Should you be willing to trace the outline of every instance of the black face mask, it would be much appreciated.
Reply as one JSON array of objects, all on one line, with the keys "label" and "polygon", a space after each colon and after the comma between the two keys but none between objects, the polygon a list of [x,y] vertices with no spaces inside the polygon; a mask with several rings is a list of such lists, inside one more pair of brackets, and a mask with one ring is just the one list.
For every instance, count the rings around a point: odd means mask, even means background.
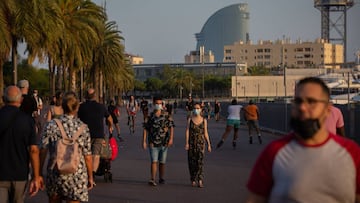
[{"label": "black face mask", "polygon": [[309,119],[301,120],[297,118],[291,118],[290,123],[291,128],[295,131],[294,132],[305,140],[312,138],[318,131],[321,128],[320,123],[318,119]]}]

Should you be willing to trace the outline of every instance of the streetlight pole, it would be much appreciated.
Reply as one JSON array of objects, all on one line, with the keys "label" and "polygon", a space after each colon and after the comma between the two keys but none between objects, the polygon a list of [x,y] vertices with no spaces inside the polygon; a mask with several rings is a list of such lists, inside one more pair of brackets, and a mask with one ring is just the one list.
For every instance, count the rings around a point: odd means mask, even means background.
[{"label": "streetlight pole", "polygon": [[284,60],[284,48],[285,38],[283,35],[283,40],[281,48],[281,64],[283,69],[284,83],[284,103],[285,109],[285,113],[284,128],[286,133],[287,131],[287,123],[288,123],[287,119],[288,115],[287,110],[287,84],[286,71],[286,67],[284,63],[285,63]]},{"label": "streetlight pole", "polygon": [[205,94],[204,83],[204,46],[201,46],[200,49],[200,58],[202,65],[202,98],[205,98]]}]

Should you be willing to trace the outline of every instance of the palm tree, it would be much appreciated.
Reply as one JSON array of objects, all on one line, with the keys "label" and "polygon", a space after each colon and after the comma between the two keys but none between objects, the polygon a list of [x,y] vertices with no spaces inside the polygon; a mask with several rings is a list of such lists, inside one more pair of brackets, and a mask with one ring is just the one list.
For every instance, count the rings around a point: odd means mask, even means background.
[{"label": "palm tree", "polygon": [[116,89],[120,90],[130,84],[134,84],[133,74],[129,67],[128,63],[125,59],[124,54],[124,47],[122,43],[121,43],[123,39],[120,35],[121,32],[117,30],[117,24],[113,21],[108,21],[105,25],[101,39],[97,47],[95,48],[93,61],[91,69],[91,72],[93,76],[92,81],[94,86],[100,94],[98,96],[102,97],[101,88],[103,83],[101,80],[101,76],[106,77],[105,84],[109,87],[114,87],[111,89]]},{"label": "palm tree", "polygon": [[32,43],[41,36],[41,32],[37,26],[38,15],[42,12],[44,4],[43,5],[43,0],[29,0],[25,1],[21,0],[7,0],[2,2],[4,11],[6,15],[6,20],[5,25],[7,26],[7,30],[10,34],[11,44],[11,49],[13,72],[13,79],[14,85],[17,81],[17,49],[19,41],[20,42]]},{"label": "palm tree", "polygon": [[9,57],[11,44],[11,38],[9,30],[7,28],[7,12],[6,14],[7,7],[9,2],[6,0],[0,2],[0,106],[3,104],[2,99],[4,86],[3,71],[3,65],[6,59]]},{"label": "palm tree", "polygon": [[[100,35],[105,17],[106,17],[103,9],[92,2],[87,0],[55,0],[61,9],[60,18],[63,20],[64,28],[57,44],[59,48],[59,58],[61,62],[57,68],[62,68],[63,77],[63,81],[69,81],[69,83],[64,83],[66,91],[70,85],[71,86],[70,90],[76,91],[76,72],[80,70],[81,67],[88,67],[91,61],[94,48],[94,44],[98,44],[100,39]],[[69,76],[69,80],[65,79]]]},{"label": "palm tree", "polygon": [[43,11],[38,13],[39,17],[37,21],[36,20],[37,26],[41,31],[41,35],[38,39],[34,39],[34,43],[30,44],[29,42],[27,45],[27,51],[29,52],[28,59],[29,63],[32,63],[36,58],[43,63],[47,60],[49,68],[49,87],[51,95],[55,95],[55,74],[56,64],[60,64],[60,62],[55,60],[59,58],[59,47],[57,46],[57,42],[61,36],[61,31],[64,27],[64,23],[60,17],[61,10],[58,4],[52,0],[42,2],[43,6]]}]

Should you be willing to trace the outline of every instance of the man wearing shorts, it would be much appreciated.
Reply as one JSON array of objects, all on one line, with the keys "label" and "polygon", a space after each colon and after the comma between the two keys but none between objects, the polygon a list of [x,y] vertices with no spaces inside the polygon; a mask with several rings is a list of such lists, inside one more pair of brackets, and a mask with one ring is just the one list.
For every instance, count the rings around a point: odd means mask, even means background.
[{"label": "man wearing shorts", "polygon": [[260,132],[259,127],[259,121],[258,123],[259,117],[259,111],[257,105],[251,100],[250,100],[248,105],[244,108],[245,118],[247,122],[249,134],[249,143],[251,144],[253,143],[252,134],[252,129],[255,129],[258,136],[258,140],[261,145],[262,141]]},{"label": "man wearing shorts", "polygon": [[82,121],[88,125],[90,133],[92,145],[93,165],[93,172],[95,173],[99,167],[100,159],[100,154],[102,145],[105,141],[104,120],[105,117],[108,125],[109,132],[112,133],[113,126],[113,121],[111,116],[105,106],[101,104],[96,101],[96,96],[94,88],[89,88],[86,95],[87,100],[79,106],[78,116]]},{"label": "man wearing shorts", "polygon": [[173,144],[174,122],[163,110],[163,103],[161,97],[154,97],[153,101],[154,105],[154,110],[151,114],[148,120],[144,125],[143,136],[143,149],[149,148],[151,163],[151,178],[148,185],[155,186],[158,184],[154,181],[156,176],[158,165],[159,167],[159,184],[165,184],[164,176],[165,170],[165,166],[167,155],[168,148]]}]

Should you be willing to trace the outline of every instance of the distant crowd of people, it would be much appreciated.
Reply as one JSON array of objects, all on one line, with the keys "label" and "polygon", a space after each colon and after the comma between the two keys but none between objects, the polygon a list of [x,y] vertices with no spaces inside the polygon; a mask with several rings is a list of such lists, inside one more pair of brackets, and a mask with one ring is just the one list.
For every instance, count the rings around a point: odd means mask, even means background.
[{"label": "distant crowd of people", "polygon": [[[74,92],[56,92],[45,115],[46,123],[42,125],[41,114],[44,104],[36,89],[31,94],[28,80],[20,80],[17,86],[8,86],[4,92],[5,105],[0,110],[0,176],[0,202],[24,202],[26,187],[30,197],[36,195],[38,191],[45,188],[50,202],[85,202],[89,200],[89,191],[96,185],[94,179],[100,165],[107,132],[111,138],[115,134],[119,142],[126,141],[121,135],[119,122],[120,110],[114,99],[106,106],[96,101],[96,90],[90,87],[86,93],[86,101],[81,103]],[[268,144],[258,158],[252,170],[246,186],[249,190],[248,203],[272,202],[360,202],[360,161],[360,146],[345,137],[344,121],[341,111],[331,104],[329,89],[320,78],[308,77],[299,81],[296,85],[294,98],[292,102],[290,124],[292,132]],[[165,184],[165,175],[168,150],[174,143],[175,114],[178,108],[177,102],[164,101],[161,96],[154,96],[150,107],[149,101],[143,98],[139,102],[131,95],[125,106],[131,134],[135,131],[135,120],[137,113],[141,111],[143,116],[142,148],[149,151],[150,159],[150,172],[149,185]],[[204,162],[205,152],[212,152],[212,147],[208,131],[209,121],[220,122],[221,104],[216,99],[212,106],[209,102],[196,102],[189,96],[185,104],[186,115],[185,146],[188,163],[190,186],[204,188]],[[246,123],[249,144],[253,144],[255,138],[260,145],[264,142],[260,126],[260,109],[252,99],[245,107],[233,99],[228,107],[225,129],[215,148],[221,148],[229,135],[233,130],[232,147],[236,149],[238,135],[242,122]],[[79,154],[76,166],[71,172],[64,172],[58,156],[62,153],[74,153]],[[76,144],[76,151],[68,152],[61,148],[59,143],[69,140]],[[46,180],[44,180],[42,172],[46,165]]]}]

